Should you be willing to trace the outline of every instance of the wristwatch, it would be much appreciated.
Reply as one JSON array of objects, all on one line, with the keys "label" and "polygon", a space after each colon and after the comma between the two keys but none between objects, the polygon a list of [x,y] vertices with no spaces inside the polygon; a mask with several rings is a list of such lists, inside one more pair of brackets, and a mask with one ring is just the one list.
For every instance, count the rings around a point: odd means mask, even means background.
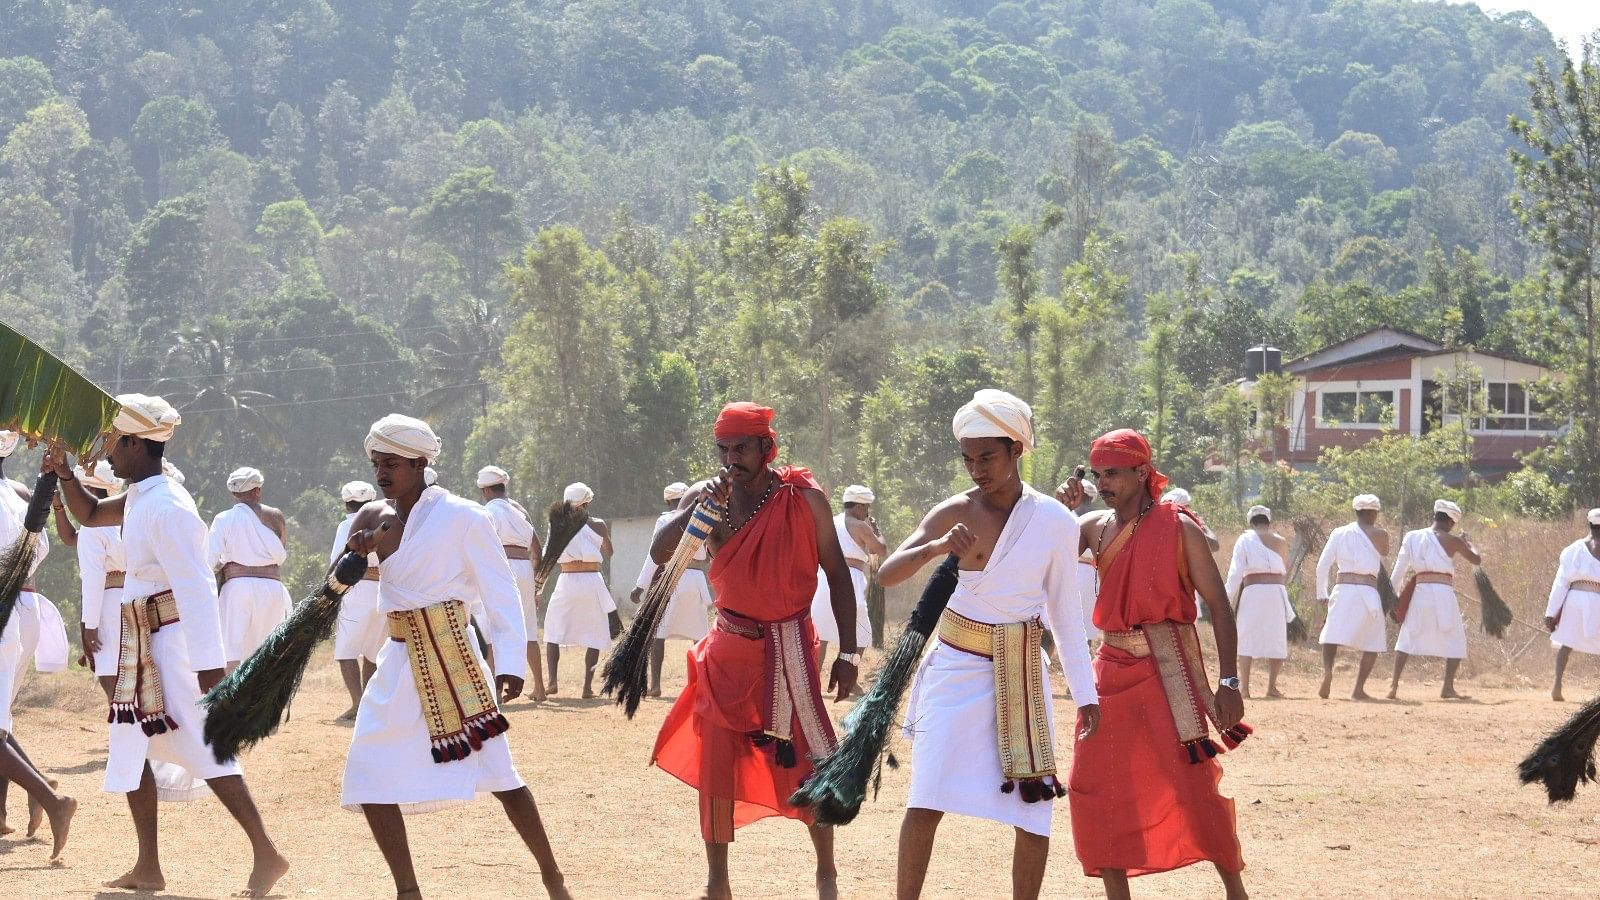
[{"label": "wristwatch", "polygon": [[858,668],[862,657],[860,651],[851,653],[839,653],[836,658]]},{"label": "wristwatch", "polygon": [[1236,692],[1240,692],[1240,679],[1235,676],[1219,678],[1218,684],[1219,688],[1225,688],[1230,689]]}]

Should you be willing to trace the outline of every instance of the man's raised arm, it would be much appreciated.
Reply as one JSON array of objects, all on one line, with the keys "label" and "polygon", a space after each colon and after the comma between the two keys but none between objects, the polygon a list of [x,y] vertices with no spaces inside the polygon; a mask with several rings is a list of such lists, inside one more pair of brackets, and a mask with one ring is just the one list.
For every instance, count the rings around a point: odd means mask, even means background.
[{"label": "man's raised arm", "polygon": [[81,527],[120,526],[123,522],[123,515],[126,493],[104,499],[95,498],[76,480],[72,467],[67,461],[64,453],[48,452],[44,457],[41,466],[41,474],[52,472],[57,476],[59,484],[59,495]]},{"label": "man's raised arm", "polygon": [[878,580],[885,587],[890,587],[905,581],[917,573],[927,562],[954,553],[960,556],[966,553],[975,542],[975,538],[964,524],[960,523],[957,499],[943,502],[929,512],[914,531],[883,563],[878,570]]}]

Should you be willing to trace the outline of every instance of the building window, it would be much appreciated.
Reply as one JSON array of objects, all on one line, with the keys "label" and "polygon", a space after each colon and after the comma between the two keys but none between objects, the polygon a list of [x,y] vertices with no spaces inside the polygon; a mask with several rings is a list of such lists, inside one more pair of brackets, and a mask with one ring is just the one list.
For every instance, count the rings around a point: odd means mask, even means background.
[{"label": "building window", "polygon": [[1324,392],[1320,394],[1320,424],[1327,426],[1392,426],[1396,424],[1395,391],[1340,391]]},{"label": "building window", "polygon": [[1524,384],[1515,382],[1486,382],[1486,416],[1480,426],[1483,431],[1554,431],[1557,426],[1553,419],[1547,416],[1544,407],[1536,397],[1530,395]]}]

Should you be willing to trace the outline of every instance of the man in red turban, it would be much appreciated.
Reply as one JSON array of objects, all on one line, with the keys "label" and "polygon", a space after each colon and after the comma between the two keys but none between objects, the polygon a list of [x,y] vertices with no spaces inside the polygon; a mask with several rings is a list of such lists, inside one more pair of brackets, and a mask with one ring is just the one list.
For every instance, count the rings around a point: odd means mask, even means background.
[{"label": "man in red turban", "polygon": [[[778,448],[773,409],[742,401],[728,404],[717,418],[714,433],[722,470],[716,478],[696,484],[680,501],[681,513],[657,529],[650,553],[659,565],[670,559],[694,507],[707,495],[723,510],[722,520],[706,542],[713,559],[708,575],[715,589],[716,625],[689,653],[687,684],[663,723],[653,754],[653,763],[698,790],[702,833],[708,858],[707,897],[731,898],[727,853],[736,828],[772,815],[812,822],[810,811],[791,806],[789,799],[811,773],[812,762],[832,751],[836,740],[823,702],[810,609],[820,566],[827,580],[842,643],[827,685],[843,701],[855,684],[860,655],[853,642],[856,609],[852,582],[839,544],[828,499],[806,468],[772,465]],[[832,830],[812,826],[819,894],[836,894]]]},{"label": "man in red turban", "polygon": [[[1068,787],[1076,848],[1086,876],[1102,878],[1108,897],[1129,897],[1128,877],[1173,870],[1203,860],[1214,863],[1230,898],[1245,897],[1233,801],[1218,793],[1222,770],[1215,757],[1248,736],[1236,671],[1237,628],[1199,518],[1184,506],[1159,499],[1168,480],[1154,467],[1149,442],[1137,432],[1121,428],[1092,442],[1089,464],[1107,509],[1082,517],[1080,550],[1093,550],[1099,583],[1092,621],[1105,634],[1093,666],[1101,708],[1099,733],[1076,746]],[[1214,690],[1207,675],[1195,627],[1197,591],[1205,603],[1213,626],[1221,676]],[[1057,495],[1070,508],[1080,502],[1084,487],[1075,475]],[[1210,737],[1213,727],[1223,747]]]}]

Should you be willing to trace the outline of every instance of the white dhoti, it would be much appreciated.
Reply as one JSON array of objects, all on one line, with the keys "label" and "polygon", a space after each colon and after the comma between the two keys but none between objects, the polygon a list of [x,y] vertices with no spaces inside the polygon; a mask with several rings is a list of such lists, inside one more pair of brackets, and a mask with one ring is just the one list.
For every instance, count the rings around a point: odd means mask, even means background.
[{"label": "white dhoti", "polygon": [[539,633],[538,610],[539,597],[536,587],[532,560],[507,560],[515,581],[521,605],[527,638],[530,643],[537,642]]},{"label": "white dhoti", "polygon": [[705,573],[697,569],[689,569],[684,571],[664,613],[662,621],[654,636],[659,639],[677,638],[696,641],[705,637],[709,631],[709,617],[708,612],[713,603]]},{"label": "white dhoti", "polygon": [[[819,568],[818,585],[814,595],[811,610],[812,621],[819,641],[837,646],[841,641],[831,602],[831,594],[825,574]],[[852,567],[849,570],[856,606],[855,645],[858,649],[872,646],[872,627],[866,601],[866,585],[865,572]]]},{"label": "white dhoti", "polygon": [[1395,651],[1415,656],[1438,657],[1448,659],[1464,659],[1467,655],[1467,639],[1464,622],[1452,584],[1418,583],[1397,640]]},{"label": "white dhoti", "polygon": [[1255,584],[1242,587],[1236,618],[1238,639],[1237,652],[1238,656],[1256,659],[1284,659],[1288,656],[1287,623],[1296,618],[1283,585],[1271,584]]},{"label": "white dhoti", "polygon": [[179,627],[167,626],[151,634],[152,655],[160,677],[166,714],[177,723],[178,729],[147,737],[138,723],[116,723],[109,725],[109,747],[103,790],[112,793],[127,793],[138,789],[145,764],[148,760],[156,777],[158,799],[175,802],[197,800],[211,793],[204,780],[243,773],[237,762],[218,763],[203,738],[204,710],[199,703],[201,692],[186,651],[184,637]]},{"label": "white dhoti", "polygon": [[545,618],[545,642],[562,646],[576,646],[604,650],[612,646],[608,615],[617,608],[600,572],[571,572],[559,574]]},{"label": "white dhoti", "polygon": [[[1050,836],[1055,802],[1021,803],[1016,793],[1003,793],[996,716],[995,674],[993,661],[935,642],[921,663],[906,708],[902,735],[912,742],[912,772],[907,806],[994,820],[1041,836]],[[1053,705],[1045,704],[1052,742],[1055,735]],[[1042,654],[1045,681],[1048,685],[1048,656]]]},{"label": "white dhoti", "polygon": [[[13,614],[0,637],[0,733],[9,734],[13,731],[13,702],[20,688],[21,676],[25,670],[26,658],[22,651],[20,616]],[[0,481],[0,488],[7,487]]]},{"label": "white dhoti", "polygon": [[94,673],[97,677],[114,677],[117,673],[117,667],[120,650],[121,626],[120,608],[124,592],[122,588],[106,588],[102,598],[101,612],[96,632],[100,641],[100,648],[93,656],[92,662]]},{"label": "white dhoti", "polygon": [[385,642],[389,640],[386,618],[378,611],[378,581],[363,580],[350,587],[341,600],[334,645],[334,659],[342,661],[363,658],[375,662]]},{"label": "white dhoti", "polygon": [[275,628],[287,618],[291,608],[291,600],[282,582],[273,579],[252,577],[230,578],[220,589],[219,601],[225,651],[228,662],[235,663],[249,657]]},{"label": "white dhoti", "polygon": [[[434,762],[429,734],[406,645],[403,641],[387,640],[377,659],[377,667],[361,699],[344,775],[341,806],[358,812],[363,804],[398,805],[404,815],[427,813],[470,802],[483,793],[514,790],[525,785],[514,765],[506,734],[490,739],[464,759],[442,763]],[[490,684],[494,683],[473,633],[468,642],[477,665],[482,668]]]},{"label": "white dhoti", "polygon": [[1600,654],[1600,593],[1574,589],[1567,594],[1560,609],[1558,625],[1552,636],[1552,644],[1556,647],[1567,647],[1582,653]]},{"label": "white dhoti", "polygon": [[1361,584],[1339,583],[1332,588],[1327,617],[1319,638],[1320,644],[1341,646],[1362,652],[1383,652],[1387,650],[1387,631],[1380,598],[1376,588]]}]

